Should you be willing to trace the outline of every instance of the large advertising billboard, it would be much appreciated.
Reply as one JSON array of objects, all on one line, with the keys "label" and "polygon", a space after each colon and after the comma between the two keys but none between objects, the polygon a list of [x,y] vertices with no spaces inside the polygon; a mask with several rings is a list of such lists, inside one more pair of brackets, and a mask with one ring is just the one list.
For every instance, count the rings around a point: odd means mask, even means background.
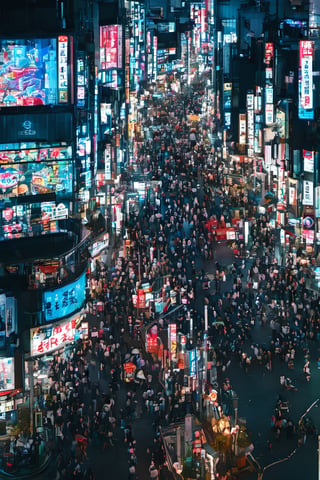
[{"label": "large advertising billboard", "polygon": [[45,321],[51,321],[68,316],[81,308],[85,300],[86,275],[84,272],[77,280],[65,286],[51,291],[47,291],[43,293],[43,309]]},{"label": "large advertising billboard", "polygon": [[42,39],[0,39],[0,107],[17,106],[46,105],[53,105],[68,102],[68,37],[58,37],[58,43],[56,38]]},{"label": "large advertising billboard", "polygon": [[30,162],[6,164],[0,165],[0,199],[28,195],[32,195],[56,193],[59,198],[67,199],[72,197],[73,185],[73,165],[71,161],[60,161],[56,162],[46,162],[36,163]]},{"label": "large advertising billboard", "polygon": [[57,233],[61,231],[58,220],[67,218],[69,214],[68,206],[68,202],[56,204],[54,201],[49,201],[45,202],[25,203],[19,205],[14,205],[5,208],[1,211],[0,222],[0,240],[8,240],[16,238],[29,237],[33,237],[46,234]]},{"label": "large advertising billboard", "polygon": [[50,160],[63,160],[72,159],[72,149],[71,145],[66,147],[55,147],[36,149],[7,150],[0,151],[0,164],[14,163],[21,162],[40,162]]},{"label": "large advertising billboard", "polygon": [[109,25],[105,26],[100,26],[100,68],[104,70],[122,68],[122,25]]},{"label": "large advertising billboard", "polygon": [[74,318],[66,321],[59,322],[49,325],[41,326],[30,330],[30,352],[33,357],[50,353],[68,343],[74,341],[75,337],[76,322]]}]

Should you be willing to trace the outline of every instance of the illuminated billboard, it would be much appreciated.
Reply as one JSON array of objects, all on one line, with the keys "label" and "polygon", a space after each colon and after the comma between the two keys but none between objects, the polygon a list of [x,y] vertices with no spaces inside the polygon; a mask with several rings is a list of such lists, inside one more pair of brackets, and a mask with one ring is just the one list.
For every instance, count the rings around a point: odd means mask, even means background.
[{"label": "illuminated billboard", "polygon": [[313,57],[313,41],[300,41],[299,48],[299,108],[298,113],[300,119],[313,118],[313,69],[312,65]]},{"label": "illuminated billboard", "polygon": [[58,37],[58,43],[56,38],[44,39],[24,39],[14,40],[4,39],[0,40],[0,107],[17,106],[46,105],[64,103],[68,102],[68,37]]},{"label": "illuminated billboard", "polygon": [[0,358],[0,391],[2,392],[6,391],[15,389],[15,381],[14,362],[14,358],[10,357],[8,358]]},{"label": "illuminated billboard", "polygon": [[64,219],[68,217],[68,204],[62,202],[57,204],[53,201],[47,202],[24,203],[20,205],[14,205],[4,208],[1,212],[0,220],[1,224],[0,229],[0,240],[8,240],[16,238],[31,237],[60,232],[58,220]]},{"label": "illuminated billboard", "polygon": [[30,348],[31,356],[38,356],[50,353],[68,343],[74,341],[75,337],[76,319],[71,319],[66,321],[38,327],[30,330]]},{"label": "illuminated billboard", "polygon": [[102,70],[122,68],[122,25],[108,25],[100,27],[100,67]]},{"label": "illuminated billboard", "polygon": [[56,193],[58,197],[66,199],[72,197],[73,185],[73,165],[71,161],[60,161],[56,162],[44,162],[38,163],[30,162],[6,164],[0,165],[0,199],[2,199],[19,196]]},{"label": "illuminated billboard", "polygon": [[266,42],[265,45],[265,56],[264,58],[265,64],[269,65],[271,62],[272,61],[274,52],[273,47],[273,43],[269,42]]},{"label": "illuminated billboard", "polygon": [[45,321],[52,321],[72,314],[81,308],[85,300],[86,278],[86,273],[83,273],[77,280],[65,286],[51,291],[47,291],[43,293],[43,309]]},{"label": "illuminated billboard", "polygon": [[66,147],[53,147],[37,149],[32,149],[10,150],[0,151],[0,164],[14,163],[21,162],[41,162],[49,160],[63,160],[72,159],[72,146]]},{"label": "illuminated billboard", "polygon": [[303,168],[304,172],[314,173],[314,152],[312,151],[303,150]]}]

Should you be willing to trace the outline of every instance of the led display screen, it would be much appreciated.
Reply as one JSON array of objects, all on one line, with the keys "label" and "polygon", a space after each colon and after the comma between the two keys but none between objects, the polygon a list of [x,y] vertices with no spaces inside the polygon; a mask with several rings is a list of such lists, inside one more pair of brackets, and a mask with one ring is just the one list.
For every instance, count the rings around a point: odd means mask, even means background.
[{"label": "led display screen", "polygon": [[68,206],[62,202],[58,204],[52,201],[50,202],[27,203],[20,205],[15,205],[9,206],[2,210],[0,218],[0,240],[7,240],[26,237],[31,237],[59,232],[60,230],[58,220],[68,217]]},{"label": "led display screen", "polygon": [[0,199],[25,195],[33,195],[51,193],[56,193],[59,198],[71,198],[73,182],[73,166],[71,161],[60,161],[58,162],[50,162],[33,163],[31,162],[11,164],[2,164],[0,167]]},{"label": "led display screen", "polygon": [[19,106],[46,105],[64,103],[68,102],[68,37],[62,36],[58,36],[58,43],[56,38],[46,39],[24,39],[14,40],[4,39],[0,40],[0,106]]},{"label": "led display screen", "polygon": [[50,321],[64,317],[73,313],[77,310],[81,308],[85,300],[86,274],[84,273],[75,281],[63,287],[50,291],[43,292],[43,308],[45,319],[46,321]]},{"label": "led display screen", "polygon": [[30,40],[0,40],[0,106],[28,105],[39,105],[56,104],[58,98],[57,91],[57,43],[56,39],[34,39]]},{"label": "led display screen", "polygon": [[72,147],[68,146],[69,147],[55,147],[36,149],[32,149],[10,150],[0,151],[0,164],[12,163],[23,162],[38,162],[50,160],[64,160],[72,158]]}]

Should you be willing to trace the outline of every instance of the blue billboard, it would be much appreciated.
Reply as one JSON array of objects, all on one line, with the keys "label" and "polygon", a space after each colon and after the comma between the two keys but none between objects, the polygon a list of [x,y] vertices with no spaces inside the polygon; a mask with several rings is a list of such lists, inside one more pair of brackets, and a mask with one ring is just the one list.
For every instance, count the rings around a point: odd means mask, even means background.
[{"label": "blue billboard", "polygon": [[81,308],[85,300],[86,280],[86,273],[84,273],[75,281],[63,287],[50,291],[43,292],[43,303],[42,307],[44,314],[45,321],[53,321],[70,315]]}]

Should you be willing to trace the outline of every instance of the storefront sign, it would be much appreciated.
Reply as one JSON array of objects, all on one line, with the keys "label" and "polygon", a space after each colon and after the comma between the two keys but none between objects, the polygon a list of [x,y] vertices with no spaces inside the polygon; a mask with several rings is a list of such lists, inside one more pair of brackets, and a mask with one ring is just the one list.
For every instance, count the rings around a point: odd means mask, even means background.
[{"label": "storefront sign", "polygon": [[315,235],[315,234],[314,230],[307,230],[303,229],[302,234],[303,239],[305,239],[307,245],[312,245],[314,243]]},{"label": "storefront sign", "polygon": [[305,181],[307,180],[303,181],[303,195],[302,204],[304,205],[308,205],[312,206],[313,204],[313,182],[311,181]]},{"label": "storefront sign", "polygon": [[31,342],[30,349],[32,357],[46,354],[60,348],[67,343],[74,341],[75,336],[76,318],[62,322],[57,322],[53,324],[31,329],[30,332],[30,340]]},{"label": "storefront sign", "polygon": [[303,166],[304,172],[314,173],[314,152],[312,151],[303,150]]},{"label": "storefront sign", "polygon": [[75,281],[63,287],[50,291],[43,292],[43,309],[45,321],[50,321],[68,316],[75,312],[77,310],[81,308],[85,300],[86,274],[84,273]]}]

